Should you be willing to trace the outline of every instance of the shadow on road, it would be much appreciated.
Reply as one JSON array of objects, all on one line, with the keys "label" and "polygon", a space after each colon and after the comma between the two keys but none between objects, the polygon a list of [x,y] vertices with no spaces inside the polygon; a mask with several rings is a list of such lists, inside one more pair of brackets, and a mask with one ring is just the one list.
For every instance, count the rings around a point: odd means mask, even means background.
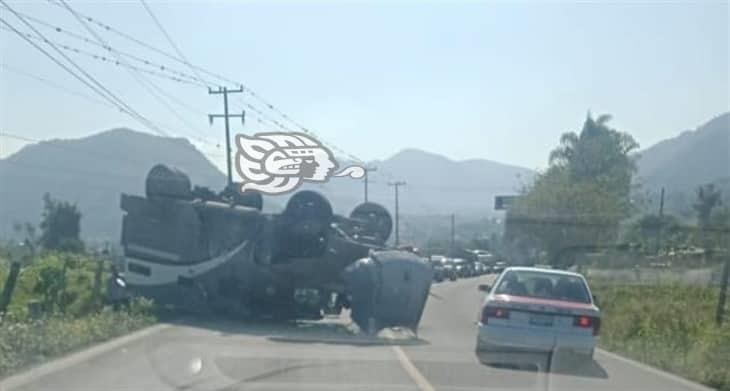
[{"label": "shadow on road", "polygon": [[608,379],[608,374],[599,363],[593,359],[587,360],[587,359],[562,353],[559,355],[555,354],[552,358],[548,353],[541,354],[535,353],[495,353],[487,359],[478,356],[480,363],[486,366],[503,369],[509,369],[521,371],[542,372],[556,375]]},{"label": "shadow on road", "polygon": [[604,379],[608,378],[608,374],[599,363],[592,359],[590,360],[586,360],[579,362],[575,362],[570,365],[563,365],[559,367],[555,366],[550,370],[552,374],[581,377],[598,378]]},{"label": "shadow on road", "polygon": [[359,331],[356,326],[346,322],[342,318],[328,317],[318,320],[279,321],[255,320],[234,320],[230,318],[218,317],[204,317],[187,316],[168,320],[168,323],[189,327],[205,329],[215,331],[222,337],[242,335],[263,336],[274,342],[285,343],[310,343],[361,346],[406,345],[425,345],[430,343],[416,336],[412,332],[398,329],[387,329],[382,331],[375,336],[370,336]]}]

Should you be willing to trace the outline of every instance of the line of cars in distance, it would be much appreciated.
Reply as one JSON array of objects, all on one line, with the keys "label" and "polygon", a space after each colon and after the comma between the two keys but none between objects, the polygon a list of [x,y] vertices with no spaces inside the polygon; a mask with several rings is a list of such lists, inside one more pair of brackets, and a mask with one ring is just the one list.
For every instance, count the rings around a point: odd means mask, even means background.
[{"label": "line of cars in distance", "polygon": [[[519,365],[540,363],[543,370],[549,370],[557,352],[564,352],[579,357],[582,363],[592,362],[601,324],[601,314],[597,297],[593,295],[584,276],[578,273],[554,269],[548,265],[535,265],[531,267],[509,266],[503,261],[492,262],[491,254],[487,257],[476,252],[476,259],[452,258],[442,255],[430,255],[429,260],[433,268],[435,282],[473,277],[491,273],[498,274],[492,285],[479,284],[478,290],[486,294],[482,302],[477,323],[476,354],[480,362],[487,365],[498,364]],[[545,353],[549,357],[545,365],[544,357]]]},{"label": "line of cars in distance", "polygon": [[480,260],[473,261],[464,258],[454,257],[454,258],[443,255],[431,255],[429,261],[434,271],[433,276],[435,282],[450,281],[456,281],[457,279],[474,277],[492,273],[501,273],[507,266],[505,262],[499,261],[493,263]]}]

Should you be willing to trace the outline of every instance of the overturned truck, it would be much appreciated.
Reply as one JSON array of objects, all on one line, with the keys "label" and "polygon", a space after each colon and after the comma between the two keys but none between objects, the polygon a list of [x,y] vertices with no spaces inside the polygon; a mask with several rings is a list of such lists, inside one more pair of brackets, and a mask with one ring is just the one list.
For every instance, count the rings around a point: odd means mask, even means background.
[{"label": "overturned truck", "polygon": [[350,308],[352,318],[362,329],[373,332],[385,327],[400,326],[416,330],[429,293],[432,272],[430,266],[416,254],[388,249],[386,244],[392,229],[392,219],[387,210],[378,204],[366,202],[356,207],[348,217],[336,215],[326,197],[312,191],[300,191],[292,196],[281,213],[262,213],[263,200],[259,193],[241,193],[229,188],[218,194],[206,188],[193,187],[184,173],[159,164],[151,169],[146,179],[146,197],[122,194],[121,207],[124,212],[122,238],[125,260],[124,284],[130,292],[152,298],[159,304],[197,313],[220,313],[247,318],[314,319]]}]

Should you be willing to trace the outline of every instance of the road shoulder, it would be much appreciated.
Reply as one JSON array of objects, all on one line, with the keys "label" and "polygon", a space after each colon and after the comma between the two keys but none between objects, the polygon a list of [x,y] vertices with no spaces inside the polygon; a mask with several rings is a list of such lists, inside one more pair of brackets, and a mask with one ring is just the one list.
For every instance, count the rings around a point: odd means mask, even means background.
[{"label": "road shoulder", "polygon": [[34,380],[65,369],[91,359],[97,356],[115,349],[134,341],[157,333],[171,327],[169,324],[157,324],[136,331],[132,333],[97,344],[91,346],[70,354],[57,358],[15,374],[0,380],[0,390],[7,391],[20,387]]}]

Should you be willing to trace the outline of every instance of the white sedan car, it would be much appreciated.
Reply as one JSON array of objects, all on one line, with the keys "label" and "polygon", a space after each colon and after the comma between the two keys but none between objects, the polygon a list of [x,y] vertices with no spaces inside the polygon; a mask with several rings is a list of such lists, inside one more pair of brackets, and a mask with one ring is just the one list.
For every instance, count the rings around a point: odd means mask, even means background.
[{"label": "white sedan car", "polygon": [[513,353],[517,352],[544,353],[568,350],[587,357],[592,357],[600,327],[600,311],[596,305],[585,279],[579,274],[571,272],[524,267],[508,267],[498,278],[493,287],[480,284],[480,290],[488,292],[484,301],[480,316],[476,350],[477,355],[481,361],[486,363],[498,361],[499,353]]}]

